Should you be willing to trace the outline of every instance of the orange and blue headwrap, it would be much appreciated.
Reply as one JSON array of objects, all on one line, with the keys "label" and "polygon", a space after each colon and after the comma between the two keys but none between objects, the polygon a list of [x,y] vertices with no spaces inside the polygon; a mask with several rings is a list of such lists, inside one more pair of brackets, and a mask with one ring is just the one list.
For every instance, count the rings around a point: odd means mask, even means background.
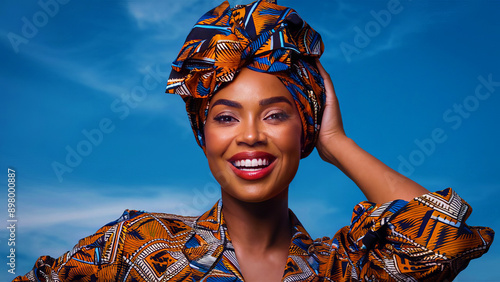
[{"label": "orange and blue headwrap", "polygon": [[324,48],[320,35],[314,30],[291,8],[276,5],[274,1],[266,1],[260,0],[247,5],[241,5],[231,8],[227,1],[203,15],[195,25],[188,36],[177,58],[172,65],[172,71],[168,80],[166,92],[180,95],[185,102],[190,122],[199,145],[205,150],[204,137],[204,128],[210,100],[223,85],[232,81],[243,66],[259,72],[271,73],[279,78],[291,94],[301,117],[303,133],[302,158],[310,154],[314,148],[318,137],[325,100],[325,93],[323,80],[316,66],[316,58],[320,58]]}]

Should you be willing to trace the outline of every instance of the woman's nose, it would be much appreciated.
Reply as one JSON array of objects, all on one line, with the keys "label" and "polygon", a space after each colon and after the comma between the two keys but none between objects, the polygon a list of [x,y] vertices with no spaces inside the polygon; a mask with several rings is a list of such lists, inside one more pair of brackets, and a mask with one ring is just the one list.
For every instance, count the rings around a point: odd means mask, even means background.
[{"label": "woman's nose", "polygon": [[266,139],[266,135],[264,132],[262,124],[257,121],[252,120],[248,120],[240,123],[240,131],[236,140],[240,144],[245,144],[249,146],[255,146],[260,144],[264,144],[268,141]]}]

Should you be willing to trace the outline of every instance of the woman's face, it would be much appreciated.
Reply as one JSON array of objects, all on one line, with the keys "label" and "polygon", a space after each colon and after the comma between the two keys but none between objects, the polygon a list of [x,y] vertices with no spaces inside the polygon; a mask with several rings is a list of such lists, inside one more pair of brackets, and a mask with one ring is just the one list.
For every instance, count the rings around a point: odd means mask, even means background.
[{"label": "woman's face", "polygon": [[284,192],[295,175],[299,164],[301,152],[301,138],[302,128],[300,117],[291,94],[277,77],[273,75],[254,71],[244,68],[239,74],[234,81],[222,89],[212,98],[204,130],[206,146],[206,153],[209,165],[212,173],[220,184],[224,193],[244,202],[262,202],[273,198]]}]

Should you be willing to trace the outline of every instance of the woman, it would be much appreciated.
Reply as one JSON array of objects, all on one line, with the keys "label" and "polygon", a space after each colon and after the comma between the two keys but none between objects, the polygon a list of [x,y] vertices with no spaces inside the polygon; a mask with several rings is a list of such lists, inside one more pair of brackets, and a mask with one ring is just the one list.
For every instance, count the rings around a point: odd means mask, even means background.
[{"label": "woman", "polygon": [[[205,152],[211,171],[221,186],[222,200],[200,217],[188,217],[164,214],[126,211],[120,219],[103,227],[95,234],[81,240],[74,249],[56,260],[48,257],[40,257],[33,271],[16,281],[56,280],[103,281],[209,281],[217,279],[232,281],[334,281],[358,280],[439,281],[454,278],[468,263],[470,259],[479,257],[488,250],[494,235],[492,229],[468,226],[464,223],[470,212],[469,206],[450,189],[432,193],[386,166],[356,145],[344,132],[339,108],[331,79],[318,61],[323,49],[320,36],[291,9],[262,1],[258,1],[249,5],[232,8],[225,2],[203,16],[188,37],[176,61],[166,91],[178,94],[184,98],[191,123],[199,144]],[[294,177],[301,159],[310,154],[315,146],[323,160],[336,165],[359,186],[369,201],[355,206],[351,225],[343,228],[332,238],[320,238],[313,241],[288,207],[288,186]]]}]

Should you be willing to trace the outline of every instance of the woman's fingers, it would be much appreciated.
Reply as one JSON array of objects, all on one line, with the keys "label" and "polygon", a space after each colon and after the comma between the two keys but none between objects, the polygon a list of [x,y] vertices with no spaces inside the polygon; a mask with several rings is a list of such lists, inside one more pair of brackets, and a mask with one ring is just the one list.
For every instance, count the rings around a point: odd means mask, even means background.
[{"label": "woman's fingers", "polygon": [[322,159],[333,164],[336,164],[334,147],[336,143],[335,140],[339,137],[344,138],[345,134],[341,115],[339,105],[331,78],[319,61],[317,59],[317,66],[320,73],[323,78],[325,87],[326,101],[321,124],[318,141],[316,147]]},{"label": "woman's fingers", "polygon": [[341,114],[339,104],[330,75],[326,71],[318,59],[317,60],[317,65],[320,73],[323,78],[324,82],[325,89],[326,99],[325,109],[323,115],[323,120],[321,126],[320,136],[324,133],[330,134],[335,133],[344,133]]},{"label": "woman's fingers", "polygon": [[[322,65],[319,59],[316,60],[318,69],[320,73],[323,78],[325,86],[325,88],[327,96],[327,102],[329,97],[330,99],[332,96],[336,98],[336,96],[334,88],[333,83],[330,76],[326,71]],[[334,95],[329,95],[329,94],[333,94]]]},{"label": "woman's fingers", "polygon": [[317,63],[318,69],[320,73],[323,78],[324,82],[326,98],[325,110],[326,118],[333,118],[341,123],[338,125],[342,126],[339,106],[336,94],[334,88],[332,80],[330,76],[326,71],[319,60],[317,58]]}]

